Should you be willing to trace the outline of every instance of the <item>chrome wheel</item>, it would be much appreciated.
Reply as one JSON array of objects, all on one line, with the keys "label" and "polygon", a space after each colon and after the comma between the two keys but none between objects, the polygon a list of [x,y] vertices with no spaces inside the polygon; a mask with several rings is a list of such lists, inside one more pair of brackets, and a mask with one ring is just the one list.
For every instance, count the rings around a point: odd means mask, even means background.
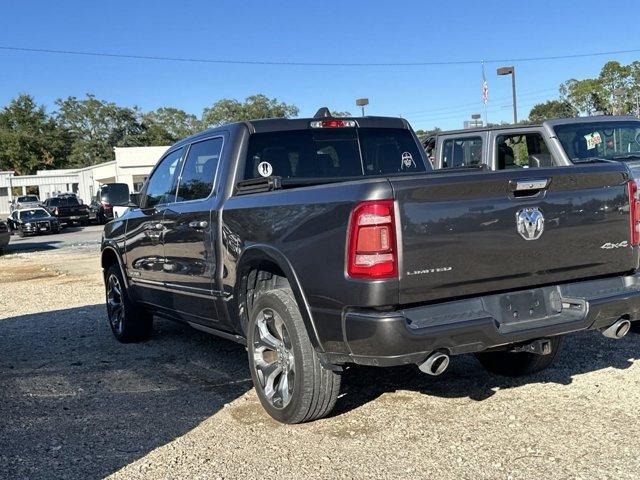
[{"label": "chrome wheel", "polygon": [[109,321],[114,331],[118,334],[122,334],[124,319],[124,306],[122,294],[122,287],[116,275],[112,274],[108,277],[107,286],[107,308]]},{"label": "chrome wheel", "polygon": [[278,313],[268,307],[258,313],[254,327],[252,349],[254,364],[259,383],[259,387],[270,404],[277,409],[284,409],[291,400],[293,392],[295,379],[295,360],[291,340],[284,321]]}]

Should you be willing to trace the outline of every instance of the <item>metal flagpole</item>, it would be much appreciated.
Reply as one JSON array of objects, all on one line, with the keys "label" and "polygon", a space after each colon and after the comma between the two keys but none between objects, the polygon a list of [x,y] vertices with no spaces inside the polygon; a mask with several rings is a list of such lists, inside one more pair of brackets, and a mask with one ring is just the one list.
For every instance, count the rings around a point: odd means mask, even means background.
[{"label": "metal flagpole", "polygon": [[488,126],[487,112],[488,94],[489,90],[488,89],[488,84],[486,78],[485,70],[484,61],[482,61],[482,76],[483,80],[482,85],[482,99],[484,106],[484,120],[485,126]]}]

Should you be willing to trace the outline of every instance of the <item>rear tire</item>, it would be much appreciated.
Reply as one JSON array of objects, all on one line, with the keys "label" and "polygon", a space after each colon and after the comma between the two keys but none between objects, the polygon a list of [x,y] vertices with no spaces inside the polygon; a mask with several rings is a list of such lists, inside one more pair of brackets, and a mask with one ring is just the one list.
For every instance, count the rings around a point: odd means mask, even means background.
[{"label": "rear tire", "polygon": [[105,275],[106,302],[108,319],[109,324],[113,333],[117,340],[123,343],[131,343],[146,340],[150,337],[152,332],[153,318],[151,314],[137,305],[130,298],[118,264],[114,264],[107,269]]},{"label": "rear tire", "polygon": [[335,405],[339,394],[341,375],[323,367],[309,339],[305,325],[292,292],[287,288],[262,291],[251,309],[247,332],[247,348],[252,379],[261,403],[269,415],[277,421],[290,424],[312,421],[328,415]]},{"label": "rear tire", "polygon": [[547,355],[539,355],[530,353],[501,351],[477,353],[475,355],[482,366],[491,373],[504,376],[515,377],[530,374],[545,369],[551,365],[560,349],[563,341],[563,336],[551,337],[551,353]]}]

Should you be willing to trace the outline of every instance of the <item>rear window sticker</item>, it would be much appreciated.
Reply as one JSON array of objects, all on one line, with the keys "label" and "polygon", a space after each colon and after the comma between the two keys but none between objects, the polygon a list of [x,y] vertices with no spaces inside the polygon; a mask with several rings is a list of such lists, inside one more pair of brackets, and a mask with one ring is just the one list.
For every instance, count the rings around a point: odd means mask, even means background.
[{"label": "rear window sticker", "polygon": [[597,132],[593,132],[595,133],[588,134],[583,137],[585,138],[587,145],[587,149],[590,150],[596,148],[601,142],[602,144],[602,139],[599,133]]},{"label": "rear window sticker", "polygon": [[267,177],[271,176],[273,172],[273,168],[271,164],[268,162],[264,161],[258,164],[258,173],[263,177]]}]

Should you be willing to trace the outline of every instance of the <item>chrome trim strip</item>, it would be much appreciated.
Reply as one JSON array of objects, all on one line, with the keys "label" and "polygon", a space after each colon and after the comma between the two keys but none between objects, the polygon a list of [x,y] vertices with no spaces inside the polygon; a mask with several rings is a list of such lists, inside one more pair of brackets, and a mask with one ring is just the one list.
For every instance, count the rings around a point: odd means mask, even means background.
[{"label": "chrome trim strip", "polygon": [[545,188],[548,186],[549,180],[547,179],[537,179],[533,180],[516,180],[516,186],[515,190],[517,191],[536,190],[540,190]]}]

